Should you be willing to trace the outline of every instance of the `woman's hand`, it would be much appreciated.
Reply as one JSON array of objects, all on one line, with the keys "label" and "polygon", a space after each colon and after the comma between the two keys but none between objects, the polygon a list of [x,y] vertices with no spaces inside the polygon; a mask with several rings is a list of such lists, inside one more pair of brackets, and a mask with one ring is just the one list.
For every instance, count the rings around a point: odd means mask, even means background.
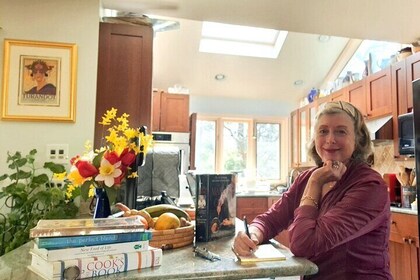
[{"label": "woman's hand", "polygon": [[343,174],[346,172],[347,168],[345,164],[339,161],[337,161],[327,160],[322,167],[313,172],[313,173],[310,178],[311,179],[317,182],[321,187],[325,184],[330,182],[334,182],[340,180]]},{"label": "woman's hand", "polygon": [[232,249],[237,255],[244,256],[250,255],[256,250],[257,244],[259,244],[257,233],[254,232],[250,234],[252,238],[249,238],[245,232],[241,231],[239,231],[235,237],[234,241],[232,245]]}]

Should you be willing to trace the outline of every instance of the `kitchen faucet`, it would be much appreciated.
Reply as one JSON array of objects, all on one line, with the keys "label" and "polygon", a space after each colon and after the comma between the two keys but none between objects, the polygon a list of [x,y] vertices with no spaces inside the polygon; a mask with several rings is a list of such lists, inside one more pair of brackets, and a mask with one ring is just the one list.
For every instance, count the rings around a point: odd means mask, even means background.
[{"label": "kitchen faucet", "polygon": [[300,171],[298,169],[295,168],[291,169],[291,170],[289,174],[288,184],[288,188],[290,188],[290,187],[294,181],[295,177],[295,173],[297,173],[296,175],[297,177],[300,173]]}]

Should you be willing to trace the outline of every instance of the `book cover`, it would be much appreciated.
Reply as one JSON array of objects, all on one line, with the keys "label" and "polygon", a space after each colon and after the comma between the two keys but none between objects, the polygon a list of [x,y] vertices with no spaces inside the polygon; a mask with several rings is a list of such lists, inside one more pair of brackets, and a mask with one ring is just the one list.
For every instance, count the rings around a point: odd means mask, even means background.
[{"label": "book cover", "polygon": [[260,244],[262,245],[258,245],[257,249],[252,255],[246,256],[241,256],[236,254],[236,255],[238,259],[241,263],[258,262],[267,261],[279,261],[286,260],[286,258],[284,254],[273,245],[271,244]]},{"label": "book cover", "polygon": [[118,243],[126,242],[139,241],[146,241],[152,239],[152,231],[147,230],[143,232],[135,232],[123,233],[111,234],[89,235],[72,236],[64,237],[43,237],[35,238],[34,241],[37,244],[38,248],[51,249],[56,249],[72,247],[77,247],[99,245]]},{"label": "book cover", "polygon": [[99,256],[132,252],[144,251],[148,250],[149,244],[149,240],[145,241],[139,241],[119,243],[109,244],[105,244],[90,246],[78,247],[74,247],[59,249],[51,249],[39,248],[35,242],[31,252],[49,261],[66,260],[80,258]]},{"label": "book cover", "polygon": [[146,268],[160,266],[162,262],[162,249],[150,247],[147,251],[143,251],[95,257],[80,258],[50,262],[35,254],[32,254],[32,260],[29,268],[35,272],[48,279],[80,279],[115,274],[132,270],[139,270]]},{"label": "book cover", "polygon": [[90,235],[105,234],[129,232],[139,232],[145,230],[143,223],[141,221],[139,216],[129,216],[131,217],[111,218],[102,218],[94,219],[90,218],[86,219],[76,219],[40,220],[35,227],[30,230],[30,238],[43,237],[68,236],[83,235]]},{"label": "book cover", "polygon": [[235,230],[236,205],[235,188],[235,175],[231,174],[200,174],[196,176],[196,193],[198,197],[196,201],[196,242],[205,242],[227,236],[235,236]]}]

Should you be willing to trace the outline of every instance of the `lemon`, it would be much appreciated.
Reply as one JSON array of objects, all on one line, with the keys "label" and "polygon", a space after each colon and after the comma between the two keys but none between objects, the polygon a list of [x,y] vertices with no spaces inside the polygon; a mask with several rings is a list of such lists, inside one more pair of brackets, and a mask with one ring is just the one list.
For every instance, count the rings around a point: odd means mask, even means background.
[{"label": "lemon", "polygon": [[156,230],[160,230],[175,229],[180,227],[180,219],[174,214],[170,212],[166,212],[166,213],[161,214],[156,221],[154,225],[154,229]]}]

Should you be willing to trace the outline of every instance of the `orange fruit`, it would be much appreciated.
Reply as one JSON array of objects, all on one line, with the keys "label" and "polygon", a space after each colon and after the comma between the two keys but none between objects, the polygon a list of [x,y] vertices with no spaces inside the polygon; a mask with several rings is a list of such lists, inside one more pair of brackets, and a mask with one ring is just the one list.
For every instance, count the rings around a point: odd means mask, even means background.
[{"label": "orange fruit", "polygon": [[154,227],[156,230],[160,230],[175,229],[180,227],[180,219],[174,214],[170,212],[166,212],[166,213],[161,214],[156,221]]}]

